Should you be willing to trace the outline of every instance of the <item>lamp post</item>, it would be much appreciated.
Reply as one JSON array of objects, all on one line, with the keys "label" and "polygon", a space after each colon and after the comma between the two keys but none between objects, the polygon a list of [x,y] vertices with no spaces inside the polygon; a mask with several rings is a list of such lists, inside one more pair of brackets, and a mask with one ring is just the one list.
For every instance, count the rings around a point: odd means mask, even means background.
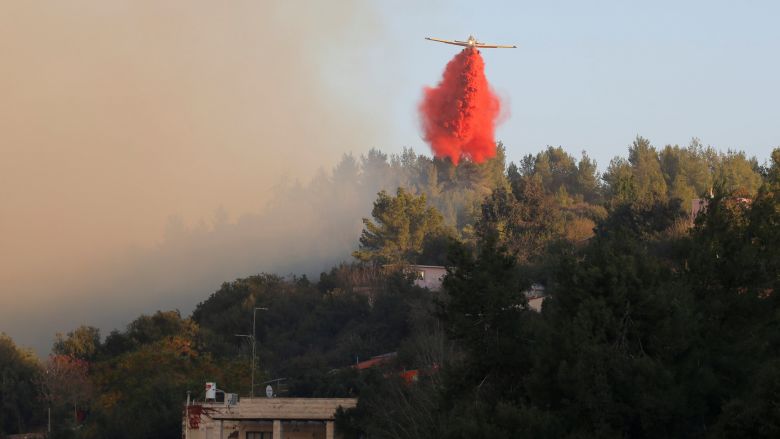
[{"label": "lamp post", "polygon": [[251,396],[253,399],[255,395],[254,390],[255,375],[256,361],[256,312],[259,310],[269,310],[265,307],[255,307],[253,310],[253,316],[252,333],[251,335],[243,334],[235,334],[235,336],[240,337],[247,337],[251,339],[252,345],[252,357],[251,380]]}]

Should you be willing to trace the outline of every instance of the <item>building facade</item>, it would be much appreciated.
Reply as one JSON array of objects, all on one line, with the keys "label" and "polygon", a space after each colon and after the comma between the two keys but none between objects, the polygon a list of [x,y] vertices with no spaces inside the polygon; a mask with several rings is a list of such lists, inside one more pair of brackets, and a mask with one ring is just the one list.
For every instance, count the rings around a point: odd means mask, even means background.
[{"label": "building facade", "polygon": [[427,288],[432,291],[439,291],[442,287],[442,282],[446,274],[446,268],[443,266],[419,265],[409,265],[408,270],[414,273],[414,284],[417,286]]},{"label": "building facade", "polygon": [[345,410],[357,406],[357,398],[277,398],[244,398],[234,403],[192,403],[185,406],[183,421],[183,439],[334,439],[340,437],[335,430],[334,420],[337,409],[342,406]]}]

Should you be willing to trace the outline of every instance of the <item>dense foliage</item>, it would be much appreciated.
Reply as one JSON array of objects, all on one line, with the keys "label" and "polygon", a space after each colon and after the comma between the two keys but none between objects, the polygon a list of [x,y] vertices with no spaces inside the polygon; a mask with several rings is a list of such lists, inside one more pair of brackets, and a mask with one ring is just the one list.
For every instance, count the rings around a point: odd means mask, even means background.
[{"label": "dense foliage", "polygon": [[407,262],[443,263],[443,254],[435,254],[437,246],[450,235],[444,228],[442,216],[436,209],[427,205],[425,194],[416,197],[399,186],[396,197],[391,197],[384,191],[379,192],[372,211],[375,222],[367,218],[362,219],[365,227],[360,238],[360,249],[352,253],[360,261],[382,264],[397,264]]},{"label": "dense foliage", "polygon": [[42,420],[42,412],[35,410],[36,405],[37,393],[35,384],[40,372],[38,363],[32,352],[21,349],[4,333],[0,333],[0,434],[24,431]]},{"label": "dense foliage", "polygon": [[[44,363],[0,336],[0,435],[44,428],[47,409],[51,409],[55,437],[178,437],[181,426],[181,405],[188,394],[199,400],[205,381],[216,381],[222,390],[249,395],[253,335],[257,343],[256,390],[275,379],[281,396],[360,396],[358,409],[339,413],[338,424],[348,437],[778,437],[780,433],[780,295],[780,148],[764,166],[738,152],[719,153],[694,141],[687,147],[667,146],[659,151],[640,136],[629,148],[628,158],[614,158],[602,176],[586,153],[576,159],[555,146],[506,166],[502,146],[497,158],[480,165],[432,159],[409,152],[389,157],[373,149],[359,162],[347,155],[326,180],[347,195],[368,191],[377,196],[354,255],[358,262],[339,264],[313,281],[306,277],[260,274],[225,283],[186,317],[175,311],[157,311],[103,337],[96,327],[83,326],[56,337],[51,356]],[[403,267],[407,263],[446,264],[449,270],[441,293],[415,287]],[[548,296],[540,313],[529,308],[524,292],[533,284],[544,284]],[[358,372],[351,364],[390,351],[398,354],[379,368]],[[708,198],[708,208],[692,223],[689,215],[692,198]],[[400,371],[417,370],[415,383],[400,378]]]},{"label": "dense foliage", "polygon": [[[780,179],[780,149],[773,154],[773,163],[735,184],[727,179],[712,181],[716,194],[691,230],[678,198],[669,195],[654,151],[640,138],[632,147],[632,160],[626,165],[622,190],[606,187],[607,216],[597,221],[593,237],[585,242],[562,239],[566,234],[546,233],[547,211],[538,207],[545,194],[521,200],[516,194],[498,190],[484,202],[482,237],[474,253],[460,246],[450,252],[452,268],[445,284],[446,294],[439,316],[460,351],[435,377],[415,386],[379,384],[362,394],[359,409],[342,415],[341,422],[353,432],[364,431],[375,437],[453,437],[777,437],[780,432],[777,392],[780,330],[780,265]],[[545,270],[549,295],[541,313],[529,312],[520,291],[539,276]],[[546,241],[540,253],[522,233],[533,229],[532,237]],[[411,407],[390,412],[378,410],[377,399],[392,407]],[[760,187],[749,186],[761,173],[766,177]],[[390,428],[404,420],[415,429]],[[530,166],[524,176],[536,176]],[[723,161],[734,163],[733,154]]]}]

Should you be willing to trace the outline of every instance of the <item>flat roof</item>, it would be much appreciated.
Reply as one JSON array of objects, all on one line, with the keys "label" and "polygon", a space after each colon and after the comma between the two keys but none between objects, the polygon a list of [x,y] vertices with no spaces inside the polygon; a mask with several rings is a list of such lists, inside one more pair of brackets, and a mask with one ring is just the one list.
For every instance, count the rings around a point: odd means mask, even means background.
[{"label": "flat roof", "polygon": [[208,407],[207,417],[217,420],[333,420],[338,406],[345,409],[357,407],[357,398],[242,398],[236,405],[221,405],[204,404],[204,408]]}]

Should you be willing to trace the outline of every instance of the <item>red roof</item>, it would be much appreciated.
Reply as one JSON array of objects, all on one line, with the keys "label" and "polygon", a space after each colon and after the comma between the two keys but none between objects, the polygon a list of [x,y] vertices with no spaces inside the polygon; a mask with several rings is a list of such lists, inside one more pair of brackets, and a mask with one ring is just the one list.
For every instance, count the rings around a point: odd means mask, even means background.
[{"label": "red roof", "polygon": [[391,352],[370,358],[370,359],[365,361],[359,362],[352,367],[361,370],[367,369],[379,365],[388,361],[396,357],[397,353],[396,352]]}]

